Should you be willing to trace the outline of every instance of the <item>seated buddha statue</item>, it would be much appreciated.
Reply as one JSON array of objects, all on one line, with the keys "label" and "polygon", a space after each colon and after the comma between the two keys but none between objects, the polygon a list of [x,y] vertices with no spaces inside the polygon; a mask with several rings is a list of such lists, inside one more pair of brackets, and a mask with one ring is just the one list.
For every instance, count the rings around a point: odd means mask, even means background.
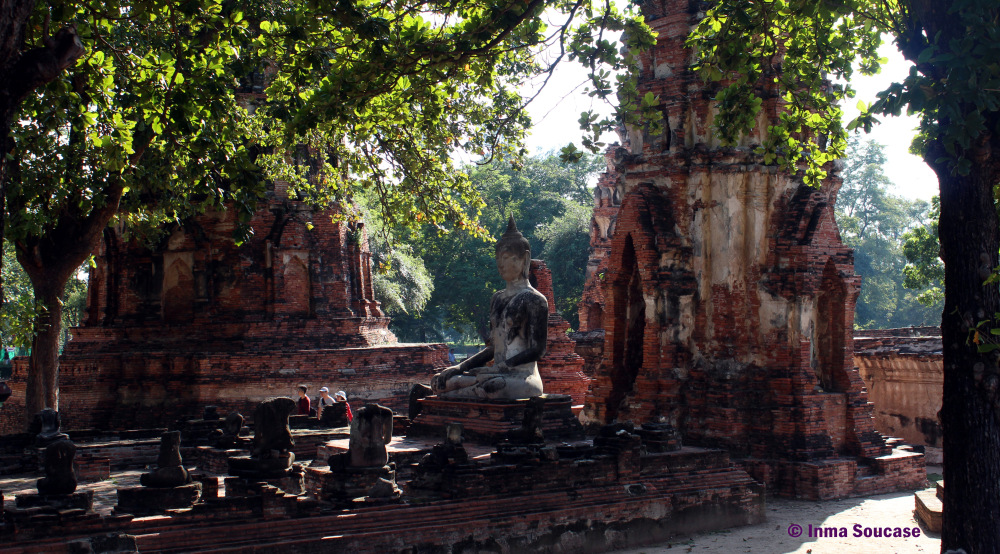
[{"label": "seated buddha statue", "polygon": [[449,367],[434,376],[431,382],[431,390],[441,398],[517,399],[534,397],[543,393],[543,387],[536,362],[545,354],[547,334],[548,308],[546,297],[529,284],[529,275],[531,255],[529,242],[517,229],[511,215],[507,229],[495,246],[497,269],[507,286],[493,295],[490,308],[490,342],[486,348],[457,365]]}]

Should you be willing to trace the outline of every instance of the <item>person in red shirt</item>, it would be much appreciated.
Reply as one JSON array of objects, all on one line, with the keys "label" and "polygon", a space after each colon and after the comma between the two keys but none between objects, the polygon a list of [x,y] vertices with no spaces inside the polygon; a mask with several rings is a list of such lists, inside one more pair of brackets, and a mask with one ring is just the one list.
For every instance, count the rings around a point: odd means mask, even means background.
[{"label": "person in red shirt", "polygon": [[299,398],[297,404],[297,415],[309,415],[311,402],[307,395],[307,386],[303,385],[298,385],[298,392]]},{"label": "person in red shirt", "polygon": [[335,402],[344,403],[346,408],[346,415],[349,423],[353,420],[353,414],[349,404],[347,402],[347,396],[345,392],[341,390],[336,393],[334,397]]}]

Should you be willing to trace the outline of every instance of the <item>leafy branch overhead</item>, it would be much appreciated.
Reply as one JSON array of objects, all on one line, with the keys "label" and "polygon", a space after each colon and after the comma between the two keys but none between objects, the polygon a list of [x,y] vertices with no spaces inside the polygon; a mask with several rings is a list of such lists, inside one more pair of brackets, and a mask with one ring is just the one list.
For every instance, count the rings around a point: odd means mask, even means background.
[{"label": "leafy branch overhead", "polygon": [[[508,159],[518,165],[525,152],[521,145],[529,121],[521,93],[533,78],[548,75],[566,54],[587,64],[598,82],[606,81],[610,69],[622,67],[624,59],[607,36],[612,31],[630,28],[634,37],[648,37],[651,33],[634,12],[623,13],[610,4],[595,6],[589,1],[534,1],[441,3],[395,2],[318,3],[246,14],[255,24],[254,52],[268,83],[258,110],[266,115],[260,132],[266,152],[259,163],[271,174],[289,180],[305,198],[319,202],[369,189],[378,198],[376,212],[391,223],[429,223],[438,227],[450,224],[483,236],[476,215],[484,206],[466,173],[453,165],[455,154],[463,151],[487,160]],[[288,165],[287,145],[306,145],[314,164]],[[562,52],[549,64],[540,63],[536,55],[544,47]]]},{"label": "leafy branch overhead", "polygon": [[563,1],[548,0],[432,3],[402,1],[276,2],[262,1],[235,3],[198,0],[190,2],[51,2],[38,5],[28,27],[29,41],[39,41],[49,27],[73,24],[86,50],[78,64],[26,102],[21,116],[27,125],[17,130],[20,172],[16,206],[39,205],[12,227],[37,234],[58,202],[76,202],[84,213],[123,198],[123,215],[133,223],[176,221],[209,205],[230,205],[249,215],[263,191],[263,178],[288,180],[301,198],[318,204],[341,200],[362,188],[376,192],[381,216],[404,223],[448,224],[483,234],[475,218],[483,203],[466,177],[451,161],[458,151],[517,162],[524,153],[521,143],[529,123],[520,92],[533,77],[550,73],[563,54],[545,66],[536,60],[537,51],[548,46],[588,65],[603,99],[613,94],[609,76],[634,57],[631,50],[621,55],[613,33],[626,29],[634,48],[650,42],[650,33],[637,14],[587,0]]},{"label": "leafy branch overhead", "polygon": [[853,75],[855,59],[859,60],[862,74],[876,73],[881,63],[876,51],[881,42],[876,22],[851,12],[856,2],[835,3],[798,0],[778,0],[770,3],[747,0],[716,4],[698,25],[687,42],[699,51],[697,68],[707,80],[721,82],[716,98],[720,112],[715,122],[720,138],[731,145],[757,125],[760,113],[772,102],[781,105],[777,121],[767,127],[763,144],[757,148],[768,164],[775,163],[795,173],[801,163],[806,166],[805,181],[815,185],[826,176],[823,164],[846,155],[846,132],[841,123],[840,101],[855,96],[848,82]]},{"label": "leafy branch overhead", "polygon": [[[779,123],[768,127],[767,139],[760,149],[767,163],[776,163],[792,171],[804,162],[807,182],[815,183],[824,176],[823,163],[844,156],[847,130],[870,129],[879,116],[898,115],[904,111],[922,114],[921,136],[915,145],[921,150],[927,138],[941,132],[942,157],[957,173],[966,175],[974,158],[967,154],[981,132],[993,130],[996,120],[990,113],[1000,108],[1000,75],[995,68],[995,60],[1000,59],[1000,44],[983,25],[982,9],[992,9],[987,0],[954,1],[950,12],[969,31],[947,41],[935,28],[922,29],[928,20],[902,2],[779,0],[764,2],[744,0],[717,3],[706,15],[688,41],[699,49],[698,68],[706,78],[721,83],[716,99],[721,111],[715,123],[722,139],[732,143],[753,127],[766,101],[777,98],[782,108]],[[857,102],[863,113],[843,128],[839,104],[856,95],[848,82],[857,70],[866,75],[876,73],[884,61],[876,54],[884,33],[894,35],[896,44],[914,64],[906,78],[879,93],[873,103]],[[939,129],[938,118],[960,123]],[[941,16],[950,10],[940,5]]]},{"label": "leafy branch overhead", "polygon": [[321,207],[339,202],[348,217],[354,209],[346,200],[366,192],[387,225],[428,223],[439,229],[456,226],[482,238],[488,234],[477,218],[486,204],[454,161],[460,152],[518,163],[528,119],[519,91],[530,79],[553,70],[535,61],[537,50],[551,46],[587,62],[593,72],[608,75],[602,65],[618,63],[618,53],[604,37],[604,30],[629,28],[637,46],[649,32],[638,15],[586,0],[504,0],[444,2],[356,0],[292,2],[263,0],[224,2],[219,0],[55,1],[27,4],[21,17],[25,45],[46,44],[45,48],[15,50],[13,58],[55,57],[31,90],[8,86],[6,92],[24,100],[9,120],[10,152],[4,163],[4,227],[30,280],[39,306],[26,397],[27,413],[57,406],[59,299],[67,281],[97,245],[109,222],[154,243],[191,215],[214,208],[236,213],[235,239],[244,240],[250,218],[274,180],[288,181],[293,197]]}]

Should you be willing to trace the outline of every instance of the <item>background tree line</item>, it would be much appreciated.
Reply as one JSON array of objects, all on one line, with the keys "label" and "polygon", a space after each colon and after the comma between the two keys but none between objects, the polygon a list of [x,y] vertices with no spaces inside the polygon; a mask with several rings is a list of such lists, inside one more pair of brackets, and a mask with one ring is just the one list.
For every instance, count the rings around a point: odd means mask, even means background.
[{"label": "background tree line", "polygon": [[[432,227],[417,229],[387,227],[376,220],[370,239],[374,255],[376,292],[387,314],[393,318],[392,329],[402,341],[444,341],[454,343],[481,343],[488,331],[488,309],[492,293],[504,286],[495,268],[493,242],[464,232],[444,232]],[[477,217],[494,238],[504,231],[508,216],[513,215],[519,229],[530,242],[533,258],[542,259],[552,272],[557,309],[575,328],[577,324],[577,306],[582,294],[586,264],[589,254],[589,228],[593,199],[588,180],[604,165],[600,156],[584,155],[579,163],[566,164],[552,153],[526,159],[520,168],[501,161],[467,168],[470,180],[486,203]]]},{"label": "background tree line", "polygon": [[891,193],[892,183],[884,173],[885,156],[882,145],[853,135],[849,140],[842,173],[843,183],[837,198],[835,212],[843,241],[854,249],[854,270],[862,278],[861,291],[856,305],[855,326],[865,329],[931,325],[939,325],[943,303],[941,283],[943,269],[938,254],[936,201],[910,200]]}]

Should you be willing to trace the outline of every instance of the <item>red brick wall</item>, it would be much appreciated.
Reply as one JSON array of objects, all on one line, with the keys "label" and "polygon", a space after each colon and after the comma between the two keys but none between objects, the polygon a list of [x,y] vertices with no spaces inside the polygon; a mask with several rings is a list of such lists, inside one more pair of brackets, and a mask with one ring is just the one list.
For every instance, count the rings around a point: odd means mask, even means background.
[{"label": "red brick wall", "polygon": [[904,328],[906,329],[866,330],[856,332],[854,357],[875,407],[875,425],[880,432],[889,436],[899,437],[912,444],[926,445],[929,459],[940,460],[942,440],[941,426],[937,415],[942,403],[943,369],[941,336],[939,328]]},{"label": "red brick wall", "polygon": [[[322,385],[347,392],[352,402],[375,400],[403,410],[410,385],[427,381],[434,369],[448,365],[445,345],[398,345],[373,294],[369,251],[363,223],[335,222],[336,210],[317,211],[288,198],[287,187],[279,182],[250,222],[252,234],[241,246],[234,241],[235,213],[228,211],[208,213],[166,230],[163,240],[153,247],[126,241],[118,230],[107,229],[91,273],[87,318],[81,327],[74,329],[60,360],[60,410],[65,428],[102,427],[107,429],[168,426],[179,418],[198,417],[206,404],[250,414],[255,403],[275,395],[295,396],[297,384],[307,384],[313,397]],[[0,432],[20,431],[26,366],[17,365],[10,383],[15,393],[7,403]]]},{"label": "red brick wall", "polygon": [[[255,352],[192,352],[181,354],[161,351],[84,355],[62,358],[60,380],[60,411],[63,428],[127,429],[169,427],[179,420],[201,417],[204,405],[217,405],[222,414],[235,409],[249,418],[258,402],[274,396],[296,397],[298,384],[308,385],[310,397],[316,397],[321,386],[346,391],[353,406],[375,400],[397,411],[405,411],[410,387],[415,383],[426,383],[436,369],[447,365],[447,346],[442,344],[419,345],[397,344],[374,347]],[[20,431],[26,363],[17,363],[11,383],[15,393],[5,405],[0,433]]]},{"label": "red brick wall", "polygon": [[613,144],[604,154],[608,169],[600,175],[594,193],[594,206],[591,226],[590,253],[586,270],[584,289],[579,306],[579,332],[587,332],[603,329],[602,316],[605,305],[603,284],[607,269],[607,259],[611,249],[611,237],[614,232],[621,203],[622,188],[624,184],[623,170],[623,159],[628,149]]}]

